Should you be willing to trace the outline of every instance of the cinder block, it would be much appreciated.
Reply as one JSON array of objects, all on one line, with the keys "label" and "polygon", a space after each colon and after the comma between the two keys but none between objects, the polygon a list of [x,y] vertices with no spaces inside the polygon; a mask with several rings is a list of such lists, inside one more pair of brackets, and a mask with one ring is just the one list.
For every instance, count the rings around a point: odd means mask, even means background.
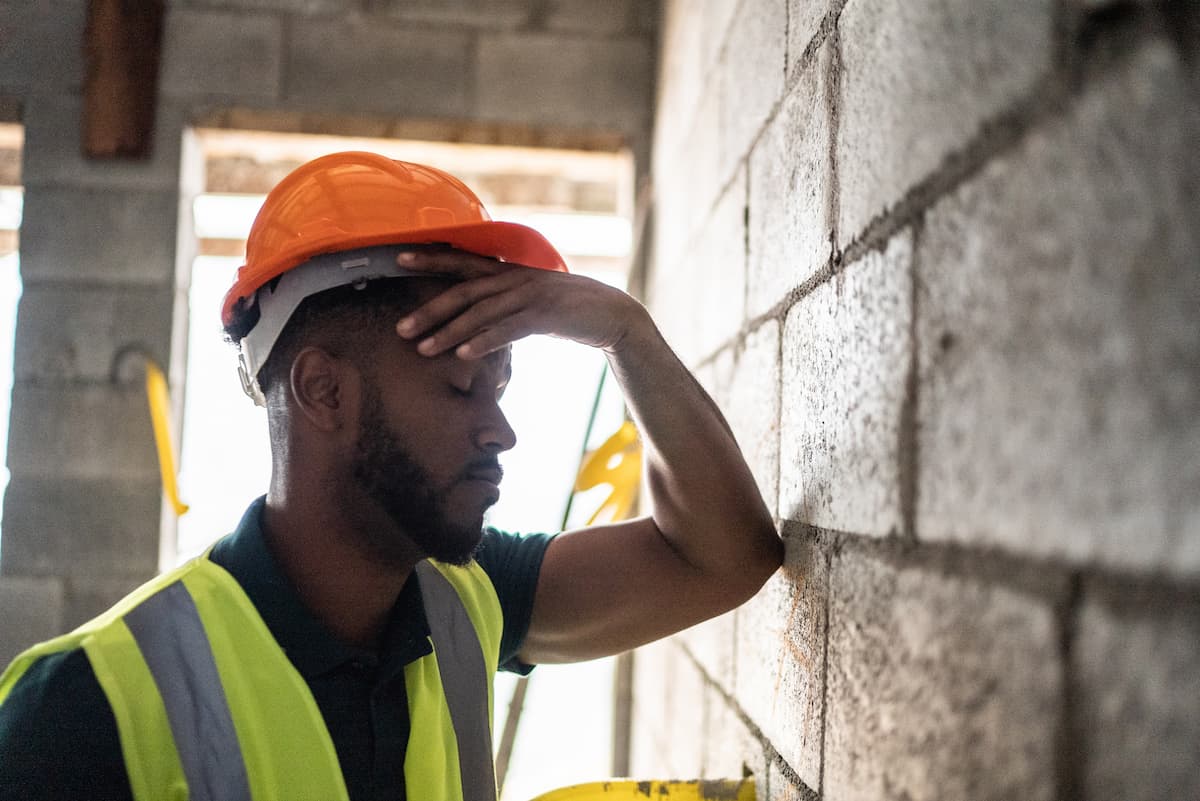
[{"label": "cinder block", "polygon": [[532,0],[368,0],[371,10],[411,23],[482,28],[491,30],[516,28],[529,23],[531,16]]},{"label": "cinder block", "polygon": [[792,776],[786,775],[777,762],[770,762],[766,783],[759,782],[758,798],[764,801],[810,801],[813,797],[813,789],[805,786],[798,785]]},{"label": "cinder block", "polygon": [[39,95],[28,96],[23,103],[22,121],[25,127],[25,140],[22,168],[22,182],[27,187],[45,185],[91,186],[112,189],[138,189],[179,191],[181,143],[185,121],[182,109],[160,99],[157,108],[152,156],[148,161],[121,159],[86,159],[82,153],[82,100],[76,95]]},{"label": "cinder block", "polygon": [[671,639],[638,649],[635,658],[634,704],[635,715],[632,768],[633,775],[653,777],[698,776],[701,757],[704,685],[701,675],[680,647]]},{"label": "cinder block", "polygon": [[1193,576],[1200,568],[1200,360],[1200,327],[1195,322],[1200,303],[1200,167],[1193,144],[1200,138],[1200,106],[1171,47],[1151,41],[1077,100],[1064,118],[1026,136],[1020,148],[991,164],[979,177],[930,211],[919,255],[920,428],[917,533],[922,538],[996,546],[1027,554]]},{"label": "cinder block", "polygon": [[[657,204],[655,208],[654,247],[655,279],[669,272],[690,269],[684,259],[696,233],[707,220],[722,190],[717,171],[700,165],[716,165],[718,157],[718,126],[711,124],[718,116],[718,92],[710,90],[699,98],[700,106],[695,112],[696,125],[693,129],[679,128],[679,142],[660,137],[653,166],[656,186],[673,186],[672,202]],[[658,120],[665,122],[662,112]]]},{"label": "cinder block", "polygon": [[1054,615],[1048,602],[974,579],[949,575],[938,568],[905,567],[849,549],[833,557],[830,581],[828,676],[823,797],[864,801],[887,798],[935,801],[946,799],[1049,801],[1056,797],[1056,741],[1063,688]]},{"label": "cinder block", "polygon": [[357,10],[362,0],[167,0],[168,7],[221,8],[243,10],[270,11],[280,11],[293,14],[314,14],[345,13]]},{"label": "cinder block", "polygon": [[96,283],[170,285],[175,275],[175,243],[178,220],[179,197],[177,192],[164,190],[110,189],[95,187],[78,188],[56,185],[31,187],[25,192],[21,237],[21,276],[27,286],[39,281],[69,281]]},{"label": "cinder block", "polygon": [[[170,286],[152,287],[73,286],[65,283],[34,283],[24,289],[20,300],[14,357],[14,374],[17,380],[61,382],[66,381],[109,381],[116,355],[128,346],[137,345],[145,349],[165,370],[170,346],[174,294]],[[130,365],[140,371],[140,359],[133,358]]]},{"label": "cinder block", "polygon": [[911,236],[905,232],[893,239],[883,253],[871,253],[819,287],[790,310],[785,324],[783,342],[779,517],[825,528],[876,536],[899,533],[902,528],[900,481],[900,436],[911,357]]},{"label": "cinder block", "polygon": [[899,201],[909,189],[936,171],[947,155],[963,147],[979,133],[980,125],[1034,92],[1040,80],[1050,71],[1054,54],[1052,38],[1057,5],[1053,0],[986,0],[952,3],[941,0],[849,0],[840,17],[843,64],[839,135],[837,149],[841,199],[839,234],[842,246],[856,238],[871,219]]},{"label": "cinder block", "polygon": [[705,87],[703,51],[701,44],[703,15],[690,13],[693,7],[682,0],[665,0],[663,13],[661,43],[658,53],[658,79],[656,83],[657,97],[654,108],[655,116],[654,136],[655,142],[655,157],[653,167],[657,172],[685,140],[687,132],[692,129],[697,107]]},{"label": "cinder block", "polygon": [[748,771],[761,782],[767,771],[767,757],[763,744],[753,736],[736,711],[722,695],[709,687],[704,702],[704,734],[701,745],[701,764],[699,777],[709,779],[739,779],[746,775]]},{"label": "cinder block", "polygon": [[634,5],[648,5],[642,0],[609,0],[603,3],[597,3],[592,0],[550,0],[545,12],[544,25],[549,30],[580,33],[598,37],[633,32]]},{"label": "cinder block", "polygon": [[57,575],[71,578],[75,587],[67,594],[65,623],[76,624],[99,611],[95,605],[116,600],[103,580],[121,580],[122,588],[155,575],[158,565],[161,488],[157,480],[126,481],[104,478],[81,479],[27,476],[15,468],[4,498],[3,571],[6,575]]},{"label": "cinder block", "polygon": [[670,681],[671,655],[679,650],[668,640],[661,640],[638,648],[634,653],[633,701],[631,735],[630,773],[636,776],[657,776],[668,775],[663,754],[662,742],[665,738],[664,700]]},{"label": "cinder block", "polygon": [[780,414],[780,324],[772,319],[746,336],[729,381],[727,410],[727,418],[755,478],[768,510],[777,509],[779,465]]},{"label": "cinder block", "polygon": [[736,613],[732,611],[687,629],[674,637],[675,641],[681,644],[710,677],[728,692],[733,692],[737,641],[736,640]]},{"label": "cinder block", "polygon": [[526,33],[482,33],[474,77],[476,113],[483,118],[564,128],[607,129],[638,136],[648,135],[651,117],[654,41],[643,36],[605,39],[585,39],[561,35]]},{"label": "cinder block", "polygon": [[[278,99],[280,90],[283,37],[283,26],[279,17],[267,14],[238,13],[229,11],[171,8],[167,16],[160,72],[160,92],[167,97],[228,97],[243,101]],[[338,41],[332,36],[326,41]]]},{"label": "cinder block", "polygon": [[1200,603],[1195,599],[1155,603],[1139,610],[1133,603],[1114,606],[1101,598],[1085,597],[1072,651],[1080,689],[1077,728],[1082,733],[1086,756],[1083,773],[1085,797],[1098,801],[1138,798],[1153,801],[1200,798],[1200,652]]},{"label": "cinder block", "polygon": [[787,41],[788,63],[788,76],[789,82],[797,72],[803,55],[818,33],[825,16],[831,9],[831,0],[788,0],[788,32]]},{"label": "cinder block", "polygon": [[286,100],[295,104],[327,110],[350,109],[397,113],[414,116],[468,116],[472,63],[471,34],[452,30],[422,30],[377,19],[354,17],[345,19],[301,19],[293,23],[286,60]]},{"label": "cinder block", "polygon": [[691,364],[713,353],[733,339],[740,329],[744,318],[745,270],[745,175],[743,171],[729,187],[705,222],[700,226],[686,256],[672,269],[656,271],[652,277],[650,304],[666,337],[686,364]]},{"label": "cinder block", "polygon": [[83,0],[11,0],[0,3],[0,87],[23,95],[36,92],[74,91],[81,87],[83,79],[83,40],[88,4]]},{"label": "cinder block", "polygon": [[[140,585],[158,573],[148,565],[150,554],[139,552],[137,561],[145,571],[139,576],[122,576],[114,578],[101,575],[73,576],[65,580],[63,619],[62,630],[68,631],[90,620],[110,608]],[[139,547],[144,548],[147,543],[138,543]]]},{"label": "cinder block", "polygon": [[727,176],[746,155],[784,90],[786,57],[787,0],[746,0],[740,3],[730,31],[718,77],[721,86],[719,175]]},{"label": "cinder block", "polygon": [[754,598],[737,610],[736,700],[790,766],[813,788],[821,783],[822,701],[824,690],[824,658],[828,580],[825,556],[808,537],[791,536],[787,538],[784,565]]},{"label": "cinder block", "polygon": [[829,51],[827,46],[782,103],[774,118],[754,147],[749,160],[748,315],[752,318],[765,313],[827,263],[831,253],[829,114],[825,88]]},{"label": "cinder block", "polygon": [[[135,482],[156,480],[159,475],[151,423],[143,385],[77,384],[40,385],[18,381],[14,384],[8,448],[8,464],[14,475],[58,480],[75,479],[110,479]],[[5,530],[10,526],[6,516]]]},{"label": "cinder block", "polygon": [[37,577],[6,575],[0,577],[0,665],[7,666],[13,658],[30,646],[62,633],[63,627],[62,615],[64,605],[62,580],[54,577]]},{"label": "cinder block", "polygon": [[718,65],[723,50],[729,42],[735,14],[740,4],[740,0],[705,0],[702,11],[697,14],[694,2],[690,3],[685,2],[684,6],[699,20],[699,49],[701,78],[708,79]]}]

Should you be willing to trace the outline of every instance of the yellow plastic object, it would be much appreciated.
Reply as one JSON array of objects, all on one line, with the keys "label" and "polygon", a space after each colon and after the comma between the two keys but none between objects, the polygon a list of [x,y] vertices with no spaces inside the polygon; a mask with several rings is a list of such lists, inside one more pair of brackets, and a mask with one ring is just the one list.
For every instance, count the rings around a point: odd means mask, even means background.
[{"label": "yellow plastic object", "polygon": [[166,380],[160,368],[153,361],[146,359],[146,391],[159,461],[161,475],[164,491],[176,515],[180,516],[188,511],[189,507],[180,500],[176,476],[174,453],[169,430],[169,400]]},{"label": "yellow plastic object", "polygon": [[531,801],[645,801],[649,799],[660,799],[664,801],[756,801],[755,780],[748,778],[740,780],[643,781],[627,780],[616,780],[581,784],[555,790],[537,797]]},{"label": "yellow plastic object", "polygon": [[589,526],[597,522],[613,522],[627,518],[635,502],[641,477],[642,458],[640,442],[636,426],[628,419],[612,436],[583,460],[574,488],[576,492],[590,489],[603,484],[609,485],[613,489],[587,522]]}]

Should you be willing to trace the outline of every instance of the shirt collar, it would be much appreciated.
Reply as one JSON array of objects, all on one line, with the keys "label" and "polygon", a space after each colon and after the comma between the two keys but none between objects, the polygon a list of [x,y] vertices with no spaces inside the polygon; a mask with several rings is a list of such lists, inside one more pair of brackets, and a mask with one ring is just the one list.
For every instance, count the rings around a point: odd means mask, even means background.
[{"label": "shirt collar", "polygon": [[332,634],[306,607],[292,584],[283,574],[263,535],[261,517],[265,504],[265,495],[255,500],[246,511],[234,532],[218,541],[208,557],[230,573],[241,586],[278,643],[301,674],[308,680],[327,673],[347,663],[358,663],[372,667],[381,666],[389,673],[401,670],[403,665],[429,653],[428,630],[415,571],[406,583],[392,609],[379,652],[345,643]]}]

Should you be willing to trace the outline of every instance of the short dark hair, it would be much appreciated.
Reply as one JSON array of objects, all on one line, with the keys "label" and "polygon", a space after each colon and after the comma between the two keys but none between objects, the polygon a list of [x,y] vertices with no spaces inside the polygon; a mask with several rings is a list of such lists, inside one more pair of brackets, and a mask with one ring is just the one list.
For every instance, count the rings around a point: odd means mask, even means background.
[{"label": "short dark hair", "polygon": [[[416,307],[420,298],[416,285],[422,279],[404,278],[390,278],[371,281],[360,288],[350,285],[332,288],[305,298],[291,315],[258,373],[258,381],[264,395],[281,382],[287,382],[292,362],[303,348],[316,343],[340,355],[351,357],[364,350],[369,338],[392,328],[399,318]],[[258,306],[240,309],[231,323],[225,327],[226,338],[235,344],[250,331],[258,321]]]}]

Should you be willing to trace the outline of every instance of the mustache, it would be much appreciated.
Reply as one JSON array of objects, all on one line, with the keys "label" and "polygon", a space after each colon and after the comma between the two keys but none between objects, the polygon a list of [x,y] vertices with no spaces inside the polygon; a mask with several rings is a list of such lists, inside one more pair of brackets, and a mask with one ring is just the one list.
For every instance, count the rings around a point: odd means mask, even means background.
[{"label": "mustache", "polygon": [[495,484],[499,484],[503,477],[504,471],[498,459],[494,457],[485,457],[471,461],[462,472],[460,476],[460,480],[481,479],[487,480]]}]

